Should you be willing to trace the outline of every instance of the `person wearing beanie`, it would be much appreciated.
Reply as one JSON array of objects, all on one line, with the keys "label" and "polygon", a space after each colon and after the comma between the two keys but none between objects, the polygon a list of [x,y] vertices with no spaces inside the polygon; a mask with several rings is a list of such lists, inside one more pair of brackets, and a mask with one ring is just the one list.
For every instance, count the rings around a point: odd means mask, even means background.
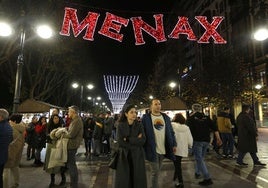
[{"label": "person wearing beanie", "polygon": [[199,178],[203,176],[204,180],[199,182],[199,185],[203,186],[207,186],[213,184],[211,177],[206,165],[205,160],[205,155],[210,142],[210,134],[211,130],[214,131],[217,140],[217,144],[220,145],[222,144],[221,141],[217,127],[209,117],[205,115],[202,111],[202,106],[199,104],[193,104],[192,107],[192,112],[187,120],[186,124],[189,126],[193,139],[193,145],[192,149],[194,157],[196,162],[195,167],[195,178]]}]

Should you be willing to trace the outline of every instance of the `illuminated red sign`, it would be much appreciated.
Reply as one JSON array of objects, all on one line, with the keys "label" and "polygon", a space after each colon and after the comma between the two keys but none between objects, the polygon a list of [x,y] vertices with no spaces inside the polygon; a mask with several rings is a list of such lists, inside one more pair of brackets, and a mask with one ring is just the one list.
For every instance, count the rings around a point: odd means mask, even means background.
[{"label": "illuminated red sign", "polygon": [[[122,27],[127,27],[130,20],[132,23],[133,31],[135,39],[135,45],[141,45],[145,44],[143,36],[143,31],[151,36],[158,42],[163,42],[167,41],[167,40],[164,29],[163,18],[163,14],[159,14],[153,15],[155,21],[155,25],[154,27],[145,22],[141,17],[132,17],[129,19],[118,16],[108,12],[106,12],[106,16],[99,31],[98,32],[99,34],[117,41],[122,42],[125,34],[120,33]],[[178,16],[178,20],[171,33],[167,37],[173,39],[179,39],[179,35],[186,35],[188,40],[195,41],[198,43],[209,43],[211,37],[215,44],[226,44],[227,42],[223,38],[216,30],[224,19],[224,16],[216,16],[212,17],[213,21],[209,23],[206,16],[195,16],[195,18],[199,24],[203,27],[205,31],[202,36],[198,39],[195,34],[191,26],[188,21],[188,17]],[[65,7],[65,12],[62,26],[60,34],[66,36],[70,36],[70,30],[72,29],[73,34],[76,38],[84,29],[86,30],[83,39],[93,41],[96,27],[100,14],[93,12],[88,12],[87,16],[79,23],[77,15],[77,9]]]}]

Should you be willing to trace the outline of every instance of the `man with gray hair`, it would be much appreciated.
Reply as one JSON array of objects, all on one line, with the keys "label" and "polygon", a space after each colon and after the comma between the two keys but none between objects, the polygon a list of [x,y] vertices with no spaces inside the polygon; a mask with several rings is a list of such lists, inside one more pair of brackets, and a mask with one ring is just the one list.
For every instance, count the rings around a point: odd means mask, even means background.
[{"label": "man with gray hair", "polygon": [[195,177],[197,178],[201,177],[202,174],[204,179],[204,180],[199,182],[199,185],[203,186],[207,186],[213,184],[204,159],[210,140],[210,130],[214,131],[217,140],[217,144],[220,145],[222,144],[216,124],[213,123],[211,119],[202,112],[202,106],[199,104],[193,104],[192,107],[193,112],[192,112],[187,120],[186,124],[188,125],[191,131],[191,133],[193,137],[193,148],[192,148],[194,156],[196,161],[195,172]]},{"label": "man with gray hair", "polygon": [[69,139],[67,147],[67,166],[69,169],[70,178],[71,182],[71,188],[78,188],[78,170],[76,164],[76,158],[75,158],[77,150],[79,147],[83,138],[83,123],[81,118],[78,113],[79,113],[79,108],[76,106],[70,106],[68,111],[68,115],[71,120],[71,122],[68,128],[67,133],[63,137]]},{"label": "man with gray hair", "polygon": [[0,110],[0,154],[1,152],[0,159],[0,188],[4,187],[3,186],[3,172],[4,166],[8,158],[8,147],[11,142],[12,142],[13,138],[13,134],[12,127],[9,125],[8,120],[9,115],[8,111],[2,108]]}]

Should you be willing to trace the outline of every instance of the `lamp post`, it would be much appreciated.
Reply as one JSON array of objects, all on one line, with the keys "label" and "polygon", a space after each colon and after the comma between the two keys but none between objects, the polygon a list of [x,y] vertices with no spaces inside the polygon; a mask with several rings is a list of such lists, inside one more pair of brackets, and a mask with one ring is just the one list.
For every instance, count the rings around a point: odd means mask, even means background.
[{"label": "lamp post", "polygon": [[[177,85],[177,83],[172,81],[172,82],[169,83],[169,87],[173,90]],[[181,90],[180,92],[181,89],[180,86],[180,82],[178,82],[178,96],[180,97]],[[175,91],[175,95],[176,97],[176,93]]]},{"label": "lamp post", "polygon": [[[77,88],[80,86],[80,116],[83,109],[83,97],[84,89],[84,85],[80,84],[76,82],[75,81],[72,85],[72,87],[76,89]],[[92,84],[88,84],[86,87],[90,90],[92,90],[94,87],[94,85]]]},{"label": "lamp post", "polygon": [[[17,66],[15,83],[15,87],[13,103],[13,113],[16,113],[20,102],[21,92],[22,75],[24,60],[24,50],[26,33],[25,26],[25,22],[24,15],[25,17],[25,13],[22,9],[21,14],[22,21],[20,24],[20,29],[19,40],[20,38],[19,47],[19,54],[17,60]],[[52,37],[53,33],[52,29],[49,26],[43,25],[37,27],[36,31],[39,37],[46,39]],[[9,24],[4,22],[0,22],[0,36],[5,37],[12,35],[13,31],[13,30]]]},{"label": "lamp post", "polygon": [[92,111],[94,114],[97,110],[97,108],[96,108],[99,104],[99,102],[102,98],[99,96],[95,97],[89,96],[86,98],[91,101],[92,101]]},{"label": "lamp post", "polygon": [[256,15],[258,20],[260,23],[255,25],[261,25],[253,34],[254,39],[258,41],[263,41],[267,39],[268,37],[268,32],[267,25],[264,23],[266,22],[268,17],[267,13],[268,5],[265,1],[260,1],[258,7],[259,5],[259,10]]},{"label": "lamp post", "polygon": [[92,100],[92,106],[95,106],[96,104],[96,100],[99,101],[101,100],[101,97],[100,96],[94,97],[88,96],[87,98],[88,100]]}]

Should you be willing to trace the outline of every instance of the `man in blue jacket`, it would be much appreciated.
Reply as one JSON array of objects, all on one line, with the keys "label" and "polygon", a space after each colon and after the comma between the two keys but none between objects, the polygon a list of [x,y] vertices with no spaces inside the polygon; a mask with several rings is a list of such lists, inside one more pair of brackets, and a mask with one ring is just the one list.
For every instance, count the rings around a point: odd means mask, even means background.
[{"label": "man in blue jacket", "polygon": [[13,138],[13,133],[12,128],[9,124],[8,121],[9,113],[4,109],[0,109],[0,154],[1,152],[0,157],[0,188],[3,188],[3,172],[4,166],[8,158],[8,147],[11,142],[12,142]]},{"label": "man in blue jacket", "polygon": [[146,114],[142,118],[142,125],[143,123],[146,139],[144,146],[145,154],[146,158],[149,162],[151,167],[151,179],[153,188],[159,188],[158,182],[158,178],[160,170],[162,165],[162,161],[165,157],[171,160],[175,160],[174,153],[176,149],[176,144],[174,132],[171,123],[170,118],[165,114],[161,112],[161,102],[157,99],[152,99],[150,107],[150,112]]}]

